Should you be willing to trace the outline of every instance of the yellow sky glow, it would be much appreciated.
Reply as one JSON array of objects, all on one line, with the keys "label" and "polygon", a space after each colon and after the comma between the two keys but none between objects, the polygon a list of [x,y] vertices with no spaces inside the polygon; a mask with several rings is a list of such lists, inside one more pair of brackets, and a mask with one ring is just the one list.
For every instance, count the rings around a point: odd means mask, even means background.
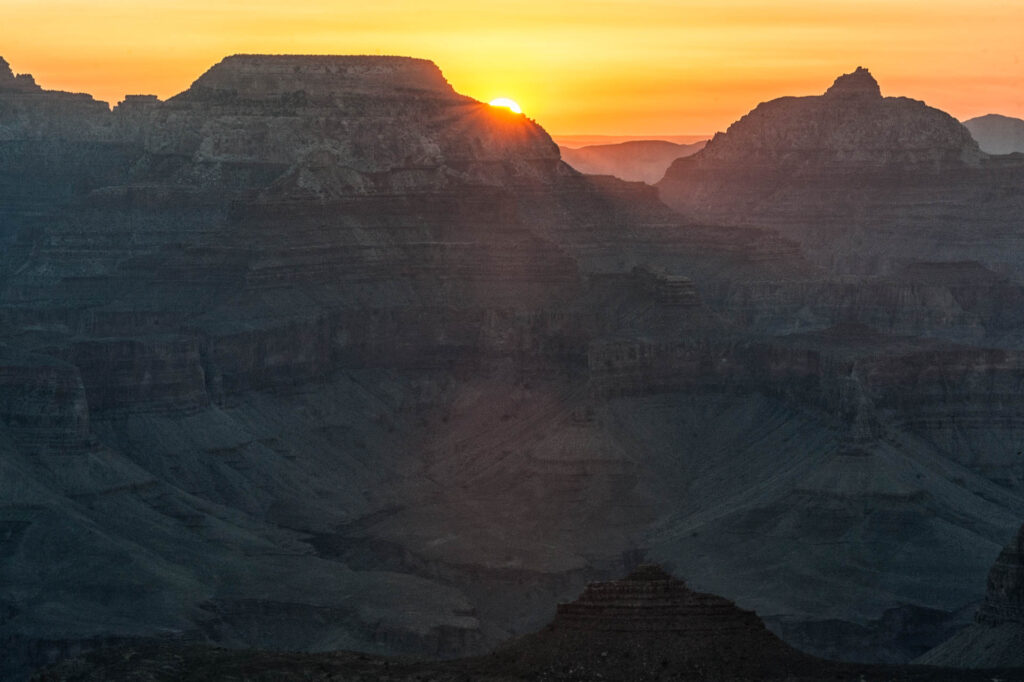
[{"label": "yellow sky glow", "polygon": [[0,0],[0,53],[17,73],[32,73],[43,87],[90,93],[113,103],[128,93],[153,93],[165,98],[183,90],[208,67],[231,53],[399,54],[433,59],[458,91],[486,102],[498,97],[513,97],[527,114],[553,133],[628,134],[711,133],[724,128],[759,102],[785,94],[820,94],[836,76],[860,65],[870,68],[886,94],[913,96],[963,119],[990,112],[1024,117],[1023,0],[663,0],[507,0],[498,4],[466,0],[352,2],[348,0],[226,0]]}]

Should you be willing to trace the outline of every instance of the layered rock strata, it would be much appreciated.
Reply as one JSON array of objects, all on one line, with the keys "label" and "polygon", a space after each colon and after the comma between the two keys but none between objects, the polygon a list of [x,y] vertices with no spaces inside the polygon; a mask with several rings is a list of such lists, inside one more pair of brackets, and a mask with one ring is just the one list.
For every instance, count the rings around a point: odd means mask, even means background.
[{"label": "layered rock strata", "polygon": [[835,273],[873,275],[890,273],[913,261],[947,261],[970,258],[1019,278],[1024,266],[1014,254],[1020,253],[1018,218],[1024,197],[1017,189],[1024,174],[1024,162],[1009,157],[991,158],[980,150],[967,128],[945,113],[908,98],[882,97],[878,85],[865,68],[840,77],[822,96],[785,97],[761,104],[717,136],[699,153],[675,162],[658,185],[662,199],[687,215],[712,221],[769,228],[799,242],[812,260]]},{"label": "layered rock strata", "polygon": [[716,595],[695,593],[655,565],[642,565],[624,579],[590,584],[575,601],[560,605],[554,621],[541,631],[522,637],[487,656],[436,663],[389,659],[346,652],[308,654],[238,651],[197,646],[120,643],[43,670],[34,679],[43,682],[133,679],[152,674],[182,678],[201,674],[250,680],[316,675],[329,679],[362,680],[420,680],[427,678],[441,682],[469,679],[502,681],[603,679],[616,681],[677,680],[787,680],[793,682],[827,679],[856,681],[969,680],[1012,679],[1021,669],[969,671],[933,667],[853,665],[818,659],[796,652],[768,632],[757,616]]},{"label": "layered rock strata", "polygon": [[[1019,288],[1007,274],[957,257],[939,265],[910,264],[882,280],[830,279],[803,259],[798,242],[756,228],[687,221],[661,203],[649,185],[580,175],[562,163],[550,138],[535,122],[455,94],[429,62],[396,58],[242,56],[227,58],[169,101],[131,97],[111,112],[84,99],[21,86],[0,92],[2,112],[22,111],[31,98],[95,110],[72,130],[61,115],[0,117],[13,136],[0,160],[6,248],[0,280],[0,468],[2,635],[30,654],[122,637],[173,637],[231,645],[451,655],[476,651],[546,623],[558,602],[645,554],[683,567],[693,583],[792,626],[830,619],[862,629],[901,607],[951,617],[980,594],[974,583],[1024,510],[1014,457],[1019,436]],[[940,149],[920,153],[925,162],[949,156]],[[846,652],[841,637],[822,645]],[[894,643],[892,656],[916,654]]]},{"label": "layered rock strata", "polygon": [[969,668],[979,668],[999,666],[1024,666],[1024,654],[1021,647],[1024,642],[1024,526],[1002,550],[989,572],[984,602],[975,615],[975,622],[917,660],[922,664]]}]

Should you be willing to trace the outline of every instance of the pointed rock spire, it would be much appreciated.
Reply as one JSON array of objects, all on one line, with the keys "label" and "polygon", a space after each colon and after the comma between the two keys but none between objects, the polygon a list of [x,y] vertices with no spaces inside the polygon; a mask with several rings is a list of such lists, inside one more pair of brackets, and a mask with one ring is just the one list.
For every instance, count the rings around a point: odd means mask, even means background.
[{"label": "pointed rock spire", "polygon": [[858,66],[856,70],[850,73],[839,76],[825,93],[826,96],[860,96],[881,97],[880,87],[868,69]]}]

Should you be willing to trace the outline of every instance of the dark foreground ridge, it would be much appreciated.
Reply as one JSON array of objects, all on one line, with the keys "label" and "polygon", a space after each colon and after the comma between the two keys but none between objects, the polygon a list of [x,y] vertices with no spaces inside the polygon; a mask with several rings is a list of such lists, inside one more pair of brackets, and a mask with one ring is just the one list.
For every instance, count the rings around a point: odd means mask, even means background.
[{"label": "dark foreground ridge", "polygon": [[641,565],[623,580],[590,583],[576,601],[559,605],[556,619],[543,630],[521,638],[487,656],[436,663],[425,663],[346,652],[306,654],[227,650],[195,646],[148,646],[102,649],[41,672],[33,679],[39,682],[84,682],[96,680],[284,680],[577,680],[880,680],[1011,680],[1024,678],[1024,669],[964,671],[924,666],[876,666],[835,663],[800,653],[767,631],[760,617],[719,596],[695,592],[656,565]]}]

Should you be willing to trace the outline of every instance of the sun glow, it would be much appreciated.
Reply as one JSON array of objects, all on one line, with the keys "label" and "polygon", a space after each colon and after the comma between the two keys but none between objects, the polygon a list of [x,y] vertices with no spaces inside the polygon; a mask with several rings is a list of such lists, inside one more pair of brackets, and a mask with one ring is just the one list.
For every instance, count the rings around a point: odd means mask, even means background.
[{"label": "sun glow", "polygon": [[489,102],[490,106],[507,108],[513,112],[518,114],[522,113],[521,107],[514,100],[507,98],[497,98]]},{"label": "sun glow", "polygon": [[164,100],[182,91],[211,66],[230,54],[375,54],[419,57],[434,60],[455,91],[484,102],[515,92],[546,131],[561,133],[648,136],[712,134],[725,129],[759,102],[783,96],[821,94],[837,76],[861,65],[871,69],[885,94],[911,96],[963,119],[990,113],[1024,117],[1024,57],[1019,36],[1023,13],[1021,0],[936,0],[924,12],[921,0],[641,0],[622,2],[584,0],[493,2],[470,0],[342,2],[335,0],[51,0],[0,0],[0,53],[17,73],[31,73],[43,88],[89,93],[114,105],[128,94],[152,93]]}]

